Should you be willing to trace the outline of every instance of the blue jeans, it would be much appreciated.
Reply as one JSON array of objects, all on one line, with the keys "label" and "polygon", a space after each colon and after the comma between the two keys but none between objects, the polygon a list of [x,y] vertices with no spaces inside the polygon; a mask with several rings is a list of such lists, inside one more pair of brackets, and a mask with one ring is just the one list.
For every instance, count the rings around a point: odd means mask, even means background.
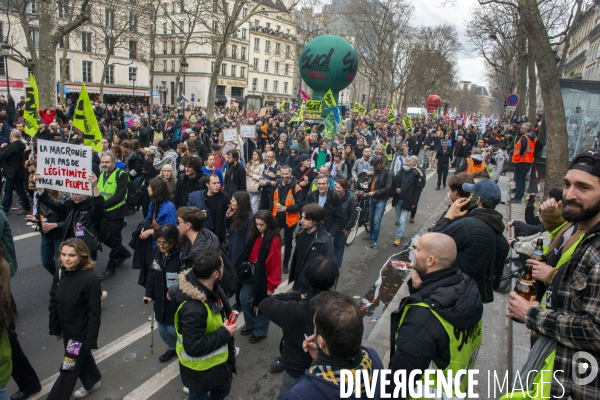
[{"label": "blue jeans", "polygon": [[339,267],[343,266],[342,265],[343,257],[346,246],[346,237],[342,231],[340,230],[334,237],[334,241],[333,241],[335,257]]},{"label": "blue jeans", "polygon": [[253,328],[255,337],[267,336],[270,320],[262,314],[254,315],[253,298],[253,284],[244,283],[240,293],[240,299],[244,316],[245,328],[248,330]]},{"label": "blue jeans", "polygon": [[3,385],[5,386],[0,386],[0,400],[9,400],[10,396],[9,397],[7,385]]},{"label": "blue jeans", "polygon": [[231,389],[231,384],[226,387],[221,389],[215,390],[210,391],[210,395],[208,392],[204,392],[196,391],[190,388],[189,391],[188,400],[222,400],[226,398],[229,393]]},{"label": "blue jeans", "polygon": [[41,238],[40,247],[42,266],[50,273],[54,275],[57,269],[58,264],[59,252],[60,245],[63,241],[60,239],[51,239],[46,236],[42,235]]},{"label": "blue jeans", "polygon": [[514,173],[514,179],[516,187],[516,190],[514,198],[519,200],[523,199],[525,188],[526,182],[526,177],[531,168],[531,163],[516,163]]},{"label": "blue jeans", "polygon": [[169,350],[175,350],[177,338],[175,327],[174,325],[168,325],[162,324],[156,320],[157,324],[157,329],[160,335],[162,340],[167,344]]},{"label": "blue jeans", "polygon": [[381,226],[381,221],[386,208],[387,201],[378,201],[370,198],[369,208],[369,212],[371,233],[371,240],[373,243],[377,243],[378,238]]},{"label": "blue jeans", "polygon": [[410,212],[410,210],[402,210],[403,200],[399,200],[395,207],[396,217],[398,224],[398,228],[396,234],[396,238],[402,238],[405,230],[406,225],[406,221]]}]

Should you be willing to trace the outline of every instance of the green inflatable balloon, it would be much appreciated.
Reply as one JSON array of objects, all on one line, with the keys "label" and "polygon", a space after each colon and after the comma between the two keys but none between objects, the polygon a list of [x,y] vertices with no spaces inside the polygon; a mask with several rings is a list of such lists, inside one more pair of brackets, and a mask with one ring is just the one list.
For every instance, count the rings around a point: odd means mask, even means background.
[{"label": "green inflatable balloon", "polygon": [[349,86],[353,81],[356,75],[358,67],[358,59],[356,51],[350,43],[345,39],[339,36],[329,35],[323,35],[312,40],[301,50],[299,63],[301,76],[308,86],[312,88],[315,93],[324,93],[331,88],[337,99],[337,92]]}]

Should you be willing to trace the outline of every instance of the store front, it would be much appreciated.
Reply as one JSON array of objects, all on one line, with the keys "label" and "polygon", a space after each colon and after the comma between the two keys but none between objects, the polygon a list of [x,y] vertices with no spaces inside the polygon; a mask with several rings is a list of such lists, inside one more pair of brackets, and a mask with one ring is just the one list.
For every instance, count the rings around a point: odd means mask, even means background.
[{"label": "store front", "polygon": [[216,89],[216,93],[215,106],[220,107],[227,107],[227,98],[225,95],[225,89],[226,87],[222,85],[217,85]]},{"label": "store front", "polygon": [[[104,96],[103,103],[109,104],[113,104],[117,102],[148,105],[150,101],[150,92],[148,89],[140,88],[128,88],[108,86],[104,86]],[[86,89],[92,101],[100,100],[100,87],[96,85],[86,85]],[[65,87],[65,92],[70,93],[66,96],[76,99],[81,91],[81,85],[73,85],[67,84]],[[158,98],[158,93],[154,95]]]}]

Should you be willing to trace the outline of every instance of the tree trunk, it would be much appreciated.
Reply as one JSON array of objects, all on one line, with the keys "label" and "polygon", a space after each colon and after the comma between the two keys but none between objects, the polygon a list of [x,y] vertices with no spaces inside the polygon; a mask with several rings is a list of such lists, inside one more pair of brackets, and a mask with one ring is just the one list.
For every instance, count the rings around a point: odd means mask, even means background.
[{"label": "tree trunk", "polygon": [[221,67],[221,64],[226,54],[227,44],[229,41],[229,35],[226,31],[218,50],[215,60],[215,65],[213,70],[211,76],[208,95],[207,100],[207,116],[211,121],[213,118],[214,111],[216,92],[216,87],[218,82],[218,78]]},{"label": "tree trunk", "polygon": [[99,86],[99,97],[101,101],[103,101],[104,91],[104,86],[106,78],[107,71],[109,66],[110,58],[110,54],[112,53],[113,49],[107,49],[106,53],[107,53],[103,63],[103,68]]},{"label": "tree trunk", "polygon": [[68,38],[69,37],[65,38],[63,51],[61,59],[61,67],[62,69],[60,77],[60,87],[61,89],[59,95],[59,102],[61,105],[64,101],[63,95],[65,92],[66,70],[67,51],[69,44],[69,40]]},{"label": "tree trunk", "polygon": [[520,101],[517,107],[517,114],[521,119],[523,115],[526,115],[526,104],[527,86],[526,82],[527,78],[528,58],[527,53],[527,37],[525,32],[524,23],[521,17],[518,23],[519,23],[518,51],[518,80],[517,93],[520,99]]},{"label": "tree trunk", "polygon": [[39,36],[38,59],[34,66],[35,79],[38,88],[39,98],[39,109],[50,108],[56,105],[57,98],[56,75],[55,71],[56,67],[56,49],[58,42],[53,34],[56,30],[56,0],[52,1],[43,1],[39,2],[39,14],[45,18],[39,18]]},{"label": "tree trunk", "polygon": [[540,14],[536,0],[519,0],[520,12],[523,21],[527,27],[527,32],[535,58],[544,106],[546,122],[546,144],[547,148],[545,190],[545,194],[552,188],[562,187],[564,177],[568,167],[568,140],[564,107],[556,63],[547,32]]},{"label": "tree trunk", "polygon": [[537,80],[535,64],[535,59],[534,54],[532,50],[531,40],[529,40],[528,49],[529,49],[528,54],[528,112],[527,114],[529,122],[533,124],[535,120],[537,104]]}]

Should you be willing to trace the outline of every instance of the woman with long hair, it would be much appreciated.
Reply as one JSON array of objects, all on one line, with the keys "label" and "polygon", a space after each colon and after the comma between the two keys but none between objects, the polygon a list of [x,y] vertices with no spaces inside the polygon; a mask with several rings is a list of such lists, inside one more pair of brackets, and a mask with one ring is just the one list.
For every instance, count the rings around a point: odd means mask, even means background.
[{"label": "woman with long hair", "polygon": [[262,300],[272,295],[277,287],[281,282],[282,270],[281,247],[281,241],[278,223],[269,210],[260,210],[254,216],[254,224],[251,231],[250,238],[238,261],[237,269],[245,278],[240,294],[240,299],[244,316],[245,325],[241,330],[241,335],[251,335],[249,342],[253,344],[259,343],[267,337],[269,321],[267,317],[259,313],[255,315],[254,311]]},{"label": "woman with long hair", "polygon": [[209,175],[214,174],[218,176],[221,188],[223,187],[223,175],[220,169],[215,168],[215,157],[213,154],[209,154],[206,158],[204,165],[201,169],[205,175]]},{"label": "woman with long hair", "polygon": [[355,155],[353,146],[349,144],[345,144],[344,149],[345,158],[345,162],[348,167],[348,171],[352,171],[352,169],[356,160],[356,156]]},{"label": "woman with long hair", "polygon": [[169,164],[165,164],[161,169],[160,174],[158,178],[164,181],[167,185],[167,187],[171,196],[171,200],[172,200],[176,187],[177,183],[177,179],[173,170],[172,166]]},{"label": "woman with long hair", "polygon": [[253,212],[251,206],[250,197],[248,193],[244,191],[238,191],[233,193],[228,210],[226,212],[226,216],[228,224],[229,235],[228,242],[228,256],[232,264],[236,265],[241,253],[242,253],[250,235],[250,232],[253,225]]},{"label": "woman with long hair", "polygon": [[275,144],[275,149],[274,151],[276,156],[276,160],[280,165],[284,165],[288,156],[289,156],[289,153],[285,147],[285,142],[282,140],[278,140]]},{"label": "woman with long hair", "polygon": [[125,165],[122,160],[123,160],[123,157],[124,153],[123,148],[119,145],[113,145],[111,148],[111,152],[115,158],[115,164],[116,168],[118,168],[124,171],[126,170]]},{"label": "woman with long hair", "polygon": [[265,166],[262,154],[259,149],[255,149],[252,153],[251,161],[247,165],[247,191],[249,194],[251,202],[253,212],[255,213],[259,210],[260,197],[261,193],[259,190],[259,180],[261,179]]},{"label": "woman with long hair", "polygon": [[346,179],[337,179],[335,185],[335,190],[342,200],[343,216],[342,224],[341,228],[334,237],[334,247],[335,257],[339,267],[341,267],[346,244],[346,240],[353,226],[355,225],[357,217],[356,202],[355,195],[350,190],[350,185]]},{"label": "woman with long hair", "polygon": [[9,399],[7,384],[10,379],[12,372],[12,350],[8,332],[10,324],[15,314],[15,310],[12,303],[10,287],[10,265],[7,259],[2,243],[0,241],[0,399],[5,400]]},{"label": "woman with long hair", "polygon": [[[59,271],[55,274],[50,293],[49,320],[49,333],[64,341],[65,351],[60,370],[60,374],[46,399],[51,400],[61,400],[68,399],[72,395],[77,399],[84,397],[101,386],[101,376],[92,354],[92,350],[98,348],[97,341],[100,327],[101,305],[101,286],[93,270],[95,266],[87,247],[81,239],[71,238],[63,242],[60,247]],[[73,393],[78,378],[84,385]]]},{"label": "woman with long hair", "polygon": [[[158,178],[155,178],[150,181],[147,189],[150,199],[149,209],[144,226],[141,230],[139,237],[142,239],[146,239],[154,234],[155,231],[161,226],[167,224],[177,225],[176,211],[176,207],[171,201],[171,195],[168,189],[166,182]],[[155,237],[153,240],[153,249],[155,246]]]},{"label": "woman with long hair", "polygon": [[179,244],[179,233],[176,225],[168,223],[158,228],[155,233],[156,245],[153,256],[153,267],[149,270],[145,288],[144,303],[148,304],[154,301],[154,307],[153,311],[157,322],[157,326],[160,336],[167,346],[167,351],[159,357],[159,362],[166,362],[177,356],[175,350],[177,338],[174,322],[176,307],[173,301],[167,297],[168,288],[178,283],[178,274],[184,268],[185,264],[181,255],[182,248]]}]

